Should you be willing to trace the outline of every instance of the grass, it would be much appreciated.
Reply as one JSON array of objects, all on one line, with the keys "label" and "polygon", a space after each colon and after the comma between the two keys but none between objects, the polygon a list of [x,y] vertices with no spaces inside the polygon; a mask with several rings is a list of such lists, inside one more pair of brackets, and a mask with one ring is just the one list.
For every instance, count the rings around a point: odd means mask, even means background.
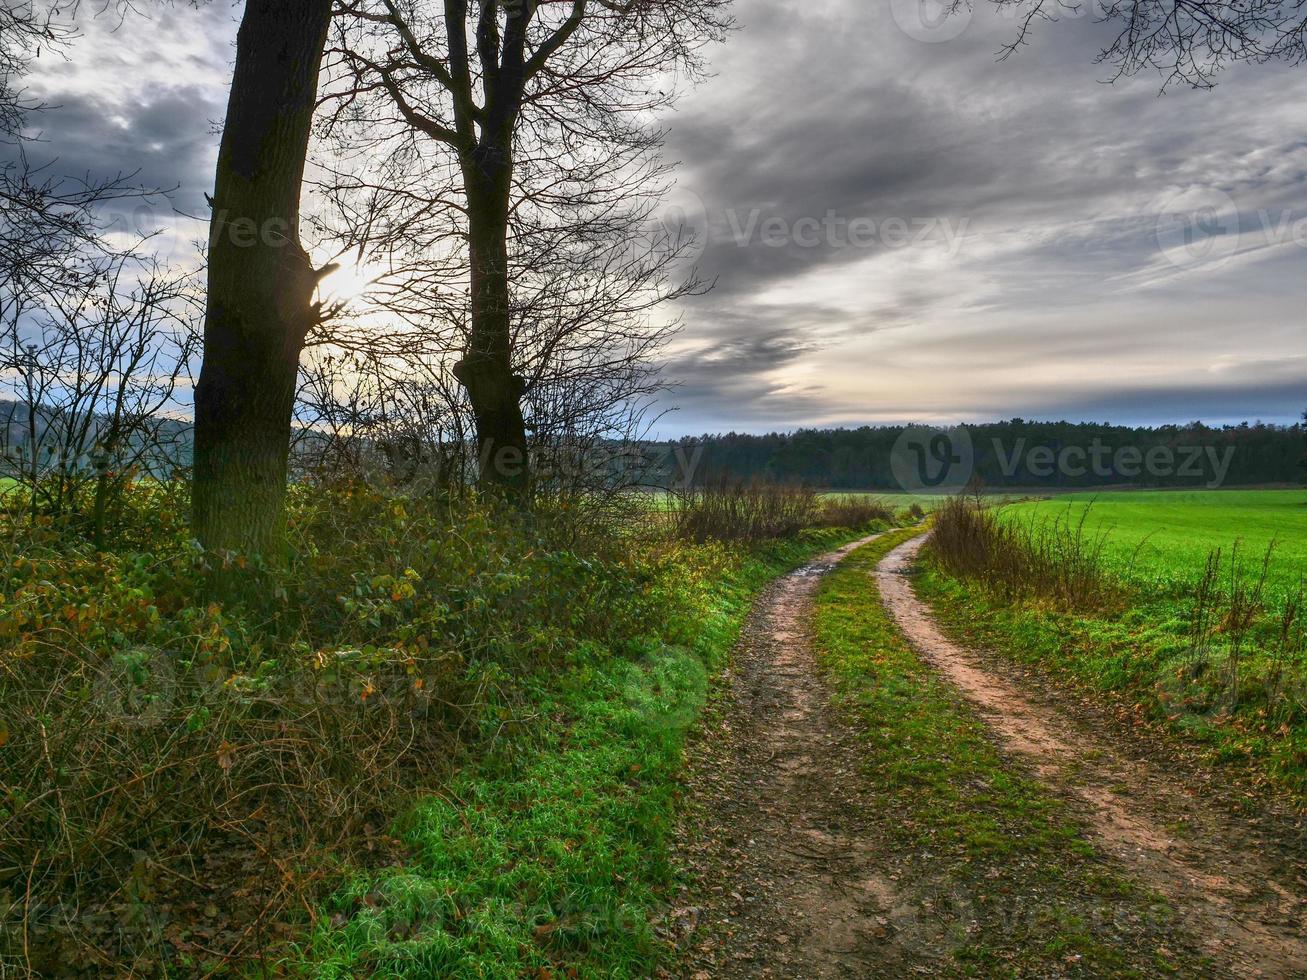
[{"label": "grass", "polygon": [[257,963],[317,975],[513,977],[559,964],[588,976],[640,975],[657,954],[653,926],[682,739],[756,589],[775,574],[852,536],[851,530],[810,531],[767,545],[692,544],[595,522],[567,507],[543,505],[527,516],[483,501],[395,495],[356,484],[291,488],[289,556],[276,568],[233,559],[224,576],[243,568],[247,591],[226,604],[208,601],[209,560],[192,550],[175,486],[136,486],[124,500],[111,548],[97,549],[73,524],[0,513],[0,956],[0,970],[49,974],[68,962],[137,975],[241,975]]},{"label": "grass", "polygon": [[822,494],[824,499],[869,499],[882,502],[896,512],[901,512],[916,504],[928,513],[944,501],[948,499],[947,495],[937,494],[899,492],[854,492],[836,491]]},{"label": "grass", "polygon": [[1239,702],[1230,702],[1227,658],[1220,648],[1208,652],[1206,667],[1197,669],[1188,640],[1192,608],[1184,599],[1138,598],[1125,610],[1109,615],[1064,612],[1037,601],[998,601],[976,582],[956,579],[930,567],[918,588],[946,629],[961,640],[1053,674],[1062,685],[1118,696],[1141,717],[1193,743],[1210,764],[1235,765],[1256,783],[1277,786],[1307,806],[1307,727],[1303,713],[1303,683],[1307,668],[1300,655],[1286,665],[1287,676],[1280,679],[1282,696],[1269,711],[1265,696],[1276,675],[1272,651],[1262,648],[1245,659]]},{"label": "grass", "polygon": [[[882,491],[859,492],[843,491],[818,492],[819,499],[829,501],[866,501],[883,503],[886,507],[895,513],[901,513],[916,505],[924,511],[929,512],[949,498],[947,495]],[[651,510],[660,511],[671,509],[674,503],[673,495],[664,491],[649,491],[640,493],[640,498]]]},{"label": "grass", "polygon": [[1277,542],[1270,586],[1280,596],[1297,589],[1307,568],[1307,490],[1145,491],[1066,496],[1048,500],[1015,504],[1004,509],[1007,519],[1026,521],[1064,517],[1077,524],[1084,515],[1088,532],[1108,534],[1105,555],[1113,572],[1146,588],[1173,593],[1191,586],[1212,549],[1222,549],[1227,557],[1237,541],[1249,564],[1259,561],[1272,541]]},{"label": "grass", "polygon": [[1061,975],[1066,972],[1118,976],[1192,973],[1201,967],[1187,951],[1191,946],[1165,906],[1116,872],[1089,844],[1064,806],[998,754],[983,725],[952,689],[927,670],[889,620],[870,575],[881,558],[913,532],[897,532],[859,550],[823,582],[816,599],[815,638],[820,663],[833,679],[840,703],[865,735],[865,778],[878,794],[874,804],[897,856],[908,864],[897,876],[901,886],[950,897],[932,908],[946,926],[947,973],[982,976]]},{"label": "grass", "polygon": [[[1064,528],[1084,518],[1088,535],[1102,535],[1103,547],[1092,556],[1099,573],[1114,583],[1111,602],[1070,602],[1047,587],[1014,591],[993,578],[1001,571],[1001,555],[981,561],[985,568],[969,570],[935,552],[920,587],[944,625],[964,641],[1039,668],[1065,684],[1121,699],[1143,720],[1193,743],[1210,764],[1234,765],[1255,782],[1276,787],[1307,807],[1307,645],[1300,595],[1303,570],[1307,567],[1307,493],[1290,491],[1119,493],[1092,499],[1015,506],[1004,511],[1005,528],[1018,528],[1020,521],[1060,519]],[[1265,549],[1273,539],[1279,543],[1260,586]],[[1221,564],[1208,563],[1209,550],[1225,546]],[[990,552],[1003,552],[996,538]]]},{"label": "grass", "polygon": [[847,531],[810,532],[752,555],[730,557],[696,583],[700,603],[695,614],[671,623],[653,624],[639,659],[603,657],[581,651],[567,670],[535,692],[536,719],[485,755],[468,760],[450,784],[419,802],[395,827],[408,855],[399,866],[355,873],[330,901],[300,956],[298,968],[319,977],[517,977],[521,976],[644,977],[653,974],[665,952],[653,930],[662,897],[673,882],[667,853],[685,736],[704,703],[710,675],[724,662],[755,593],[774,576],[847,539]]}]

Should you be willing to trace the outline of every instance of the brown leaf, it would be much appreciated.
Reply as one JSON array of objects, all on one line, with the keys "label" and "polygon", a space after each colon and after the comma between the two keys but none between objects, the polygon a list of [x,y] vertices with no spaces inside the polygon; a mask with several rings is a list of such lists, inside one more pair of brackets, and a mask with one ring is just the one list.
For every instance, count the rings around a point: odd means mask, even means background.
[{"label": "brown leaf", "polygon": [[219,747],[217,757],[217,761],[220,768],[225,771],[230,770],[233,764],[236,747],[230,742],[224,741]]}]

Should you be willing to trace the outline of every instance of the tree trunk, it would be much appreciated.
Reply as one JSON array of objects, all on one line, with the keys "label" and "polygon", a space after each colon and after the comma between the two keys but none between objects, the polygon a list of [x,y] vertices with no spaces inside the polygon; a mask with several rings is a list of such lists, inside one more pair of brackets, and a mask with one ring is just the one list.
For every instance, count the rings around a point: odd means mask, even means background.
[{"label": "tree trunk", "polygon": [[482,147],[463,165],[468,204],[471,297],[469,342],[463,358],[453,371],[468,393],[476,422],[481,487],[520,502],[525,497],[530,483],[528,448],[521,403],[524,387],[522,379],[513,373],[507,235],[512,160],[508,151],[496,151]]},{"label": "tree trunk", "polygon": [[298,237],[301,191],[320,70],[332,8],[331,0],[248,0],[238,37],[236,63],[218,162],[211,227],[203,363],[195,395],[195,433],[192,517],[194,534],[205,549],[257,554],[276,561],[284,536],[284,510],[291,423],[300,354],[316,314],[311,300],[318,279]]}]

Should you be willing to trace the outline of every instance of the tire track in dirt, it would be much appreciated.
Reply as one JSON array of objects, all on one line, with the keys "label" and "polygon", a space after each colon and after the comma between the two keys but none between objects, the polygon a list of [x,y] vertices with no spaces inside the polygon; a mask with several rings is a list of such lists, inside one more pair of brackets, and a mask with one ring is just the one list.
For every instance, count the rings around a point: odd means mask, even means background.
[{"label": "tire track in dirt", "polygon": [[949,640],[937,626],[928,607],[917,598],[909,577],[926,535],[894,549],[879,565],[875,578],[888,611],[922,658],[956,687],[971,702],[1008,752],[1024,761],[1041,780],[1072,802],[1101,848],[1121,863],[1133,876],[1167,898],[1225,972],[1236,977],[1307,977],[1307,867],[1301,859],[1304,841],[1270,841],[1256,828],[1194,794],[1192,788],[1157,764],[1131,757],[1060,705],[1038,696],[1004,676],[1000,667]]},{"label": "tire track in dirt", "polygon": [[920,930],[899,929],[905,906],[886,868],[887,849],[863,800],[858,733],[837,715],[815,661],[809,633],[813,598],[820,579],[852,551],[876,539],[876,535],[843,547],[774,582],[755,605],[725,680],[729,687],[723,712],[704,737],[713,744],[692,775],[693,790],[704,810],[696,838],[682,847],[682,861],[693,868],[706,889],[702,907],[673,912],[673,930],[693,942],[685,972],[694,978],[779,977],[808,978],[894,976],[932,973],[930,941]]}]

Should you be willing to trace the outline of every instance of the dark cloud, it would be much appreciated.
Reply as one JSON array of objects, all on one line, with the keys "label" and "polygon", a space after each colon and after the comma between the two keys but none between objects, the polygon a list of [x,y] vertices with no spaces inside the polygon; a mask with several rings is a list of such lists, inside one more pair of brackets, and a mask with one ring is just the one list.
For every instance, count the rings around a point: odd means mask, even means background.
[{"label": "dark cloud", "polygon": [[60,105],[42,114],[42,143],[28,152],[35,160],[47,165],[51,172],[77,177],[107,178],[117,175],[130,175],[133,185],[166,191],[169,198],[179,209],[197,214],[204,206],[202,194],[212,186],[217,141],[208,131],[208,121],[222,111],[213,91],[196,85],[183,87],[146,93],[139,104],[124,106],[93,96],[71,95],[63,98]]},{"label": "dark cloud", "polygon": [[679,377],[701,376],[725,382],[775,370],[815,349],[813,345],[797,339],[788,331],[784,333],[760,334],[722,340],[708,345],[669,363],[669,372]]},{"label": "dark cloud", "polygon": [[[1092,63],[1108,29],[1085,16],[1038,26],[1031,45],[1003,63],[994,56],[1017,26],[980,1],[962,33],[945,43],[924,43],[897,27],[887,0],[809,0],[800,4],[736,0],[741,30],[711,55],[714,74],[669,117],[669,156],[683,162],[678,205],[700,200],[705,231],[702,270],[719,281],[714,293],[684,302],[685,331],[665,373],[677,386],[668,433],[716,428],[792,428],[807,424],[1038,415],[1156,422],[1246,416],[1289,421],[1307,404],[1303,372],[1302,275],[1307,218],[1307,71],[1271,66],[1238,66],[1210,93],[1177,90],[1158,98],[1158,78],[1140,77],[1105,86],[1106,70]],[[199,213],[218,144],[210,125],[223,114],[237,5],[156,7],[152,19],[87,20],[85,42],[65,61],[45,59],[32,84],[51,103],[42,152],[78,175],[138,171],[141,184],[174,188],[177,209]],[[847,221],[874,220],[876,233],[853,243]],[[769,219],[791,232],[769,245],[762,239]],[[819,224],[815,240],[793,233],[804,222]],[[821,227],[829,213],[845,230]]]},{"label": "dark cloud", "polygon": [[126,175],[135,186],[168,192],[144,204],[121,204],[113,216],[115,227],[183,226],[180,214],[203,214],[204,192],[212,187],[217,147],[215,128],[224,113],[237,8],[222,2],[205,5],[146,5],[117,17],[113,5],[83,4],[78,8],[78,41],[66,52],[52,52],[39,61],[29,81],[31,90],[48,108],[30,121],[38,141],[28,145],[28,156],[51,175],[96,180]]},{"label": "dark cloud", "polygon": [[[1166,372],[1194,377],[1229,355],[1262,345],[1287,355],[1302,349],[1303,336],[1285,334],[1291,310],[1302,304],[1301,244],[1267,248],[1264,214],[1301,217],[1307,158],[1301,136],[1307,75],[1269,66],[1231,70],[1214,93],[1174,91],[1159,99],[1156,78],[1128,79],[1109,87],[1093,61],[1105,28],[1086,19],[1041,26],[1033,45],[1001,64],[993,56],[1015,26],[982,6],[959,39],[925,45],[898,32],[884,4],[828,0],[777,14],[774,5],[744,0],[739,9],[744,29],[717,58],[718,75],[672,119],[672,149],[687,169],[683,185],[702,196],[711,231],[702,267],[719,279],[718,291],[686,307],[687,340],[739,334],[751,318],[760,335],[771,337],[784,316],[799,337],[821,336],[819,349],[753,368],[783,391],[786,377],[821,377],[825,396],[806,400],[793,425],[832,419],[864,421],[949,412],[959,417],[1112,408],[1157,422],[1244,407],[1248,414],[1289,420],[1307,403],[1307,392],[1251,380],[1242,395],[1168,382]],[[754,209],[791,225],[804,217],[936,219],[967,232],[951,256],[931,244],[895,251],[876,241],[864,247],[738,244],[732,234]],[[1234,252],[1219,263],[1178,251],[1159,224],[1167,213],[1208,190],[1236,201],[1235,224],[1212,234],[1215,250]],[[695,431],[694,412],[713,419],[743,417],[737,386],[725,382],[716,404],[706,381],[677,424]],[[1080,390],[1023,392],[1007,379],[1023,369],[1031,378],[1091,375]],[[1134,374],[1148,379],[1121,395],[1112,382]],[[914,386],[911,373],[926,370],[913,350],[939,354]],[[878,393],[874,406],[851,384],[856,377]],[[852,359],[863,371],[831,369]]]},{"label": "dark cloud", "polygon": [[1074,419],[1104,420],[1124,424],[1153,424],[1167,420],[1201,420],[1216,424],[1234,424],[1245,421],[1279,421],[1298,418],[1307,406],[1307,364],[1299,363],[1295,377],[1269,380],[1261,376],[1235,379],[1181,378],[1169,385],[1154,387],[1122,387],[1110,385],[1062,391],[1057,399],[1031,398],[1023,409],[1019,403],[1011,414],[1032,417],[1058,416]]}]

